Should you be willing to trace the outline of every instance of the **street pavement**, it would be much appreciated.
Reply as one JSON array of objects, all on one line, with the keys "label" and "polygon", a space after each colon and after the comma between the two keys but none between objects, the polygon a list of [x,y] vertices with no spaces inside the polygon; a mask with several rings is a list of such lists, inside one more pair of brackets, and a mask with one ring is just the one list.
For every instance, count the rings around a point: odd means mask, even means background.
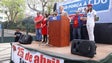
[{"label": "street pavement", "polygon": [[0,63],[10,63],[11,50],[11,46],[10,43],[0,43]]},{"label": "street pavement", "polygon": [[[0,43],[0,63],[10,63],[11,50],[11,46],[10,43]],[[15,30],[10,30],[4,29],[4,37],[13,37],[15,32]],[[28,33],[33,36],[36,34]],[[26,34],[26,32],[22,32],[22,34]],[[1,36],[1,29],[0,31],[0,38]]]}]

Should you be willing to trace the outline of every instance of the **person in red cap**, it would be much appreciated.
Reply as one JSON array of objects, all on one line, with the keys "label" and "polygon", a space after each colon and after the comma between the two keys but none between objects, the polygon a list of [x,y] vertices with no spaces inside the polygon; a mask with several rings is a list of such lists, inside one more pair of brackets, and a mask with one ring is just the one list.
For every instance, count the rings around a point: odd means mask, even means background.
[{"label": "person in red cap", "polygon": [[92,4],[88,4],[87,7],[92,7]]},{"label": "person in red cap", "polygon": [[96,11],[94,9],[93,11],[92,4],[88,4],[87,7],[88,8],[87,13],[87,23],[86,24],[89,37],[90,42],[91,41],[95,41],[94,36],[94,31],[95,23],[96,15]]}]

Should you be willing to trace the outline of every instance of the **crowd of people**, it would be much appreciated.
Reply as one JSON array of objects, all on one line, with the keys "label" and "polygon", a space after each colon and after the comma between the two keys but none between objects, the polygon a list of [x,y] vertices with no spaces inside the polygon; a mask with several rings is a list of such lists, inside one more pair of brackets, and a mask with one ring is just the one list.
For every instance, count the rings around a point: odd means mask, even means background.
[{"label": "crowd of people", "polygon": [[[53,14],[49,15],[47,14],[43,15],[39,12],[37,12],[37,15],[34,19],[36,34],[36,41],[41,42],[42,40],[43,43],[47,43],[47,34],[48,36],[47,28],[47,24],[49,16],[57,16],[58,14],[66,16],[70,19],[70,22],[74,23],[72,25],[73,29],[72,33],[73,31],[72,36],[73,34],[73,39],[82,39],[82,35],[82,34],[86,34],[86,33],[82,32],[84,33],[81,33],[81,31],[87,31],[87,33],[88,36],[90,41],[95,41],[94,34],[95,21],[96,17],[96,11],[94,10],[93,9],[91,4],[89,4],[88,3],[87,8],[84,9],[85,11],[83,15],[80,15],[80,11],[76,11],[75,16],[74,14],[73,18],[70,18],[67,13],[68,12],[64,11],[64,7],[62,6],[59,7],[59,11],[61,12],[57,13],[57,12]],[[17,38],[19,33],[19,36],[21,34],[18,29],[16,33],[15,34]],[[84,28],[88,28],[85,30],[83,30],[82,27]],[[86,36],[84,37],[83,38],[85,39],[88,37]]]},{"label": "crowd of people", "polygon": [[[76,15],[74,16],[72,20],[73,24],[73,39],[77,39],[75,38],[79,39],[84,38],[85,39],[86,38],[87,40],[87,36],[83,37],[81,35],[85,36],[84,35],[84,32],[82,32],[83,34],[81,34],[81,30],[82,31],[84,31],[82,28],[86,27],[88,35],[90,41],[95,41],[94,36],[94,31],[95,23],[96,19],[95,21],[96,17],[96,11],[92,9],[92,6],[93,5],[89,4],[88,4],[86,9],[85,7],[85,12],[81,17],[80,12],[81,11],[76,11]],[[86,31],[86,30],[85,29],[85,31]],[[86,34],[86,33],[85,32],[85,34]],[[77,35],[76,36],[76,34],[77,34]]]},{"label": "crowd of people", "polygon": [[[49,17],[53,16],[51,17],[59,15],[57,14],[59,13],[55,12],[54,13],[50,15],[46,14],[44,16],[39,12],[37,12],[37,16],[34,18],[35,27],[36,31],[36,41],[41,42],[42,41],[43,43],[47,43],[47,33],[48,35],[47,28],[47,24]],[[60,13],[58,14],[68,16],[67,12],[65,12],[63,6],[60,6]],[[44,39],[42,39],[42,38],[43,38]]]},{"label": "crowd of people", "polygon": [[35,26],[36,32],[36,41],[40,42],[41,40],[42,42],[42,34],[43,36],[43,42],[46,43],[47,41],[47,19],[48,15],[46,13],[43,17],[42,14],[39,12],[38,12],[36,17],[34,19]]},{"label": "crowd of people", "polygon": [[[72,19],[70,19],[66,11],[64,11],[64,7],[62,6],[59,7],[60,13],[59,14],[67,16],[71,21],[73,24],[73,39],[81,39],[82,38],[81,33],[81,31],[84,31],[80,28],[85,27],[87,28],[87,30],[89,38],[89,40],[94,41],[95,41],[94,36],[94,30],[96,15],[96,11],[92,9],[92,5],[90,3],[89,5],[88,3],[87,8],[85,8],[85,12],[82,17],[80,14],[80,11],[76,11],[75,17],[74,15]],[[47,20],[48,16],[45,15],[44,17],[39,13],[37,13],[37,17],[34,18],[36,19],[34,19],[36,27],[35,26],[36,30],[36,35],[37,41],[41,41],[42,39],[42,34],[43,36],[43,43],[45,41],[46,43],[47,39]]]}]

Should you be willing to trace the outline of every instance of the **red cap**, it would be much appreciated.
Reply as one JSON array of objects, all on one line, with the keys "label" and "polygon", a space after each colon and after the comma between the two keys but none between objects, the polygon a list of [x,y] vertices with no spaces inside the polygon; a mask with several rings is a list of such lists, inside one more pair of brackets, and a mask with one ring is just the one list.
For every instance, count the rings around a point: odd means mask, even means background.
[{"label": "red cap", "polygon": [[88,4],[87,7],[91,6],[92,8],[92,4]]}]

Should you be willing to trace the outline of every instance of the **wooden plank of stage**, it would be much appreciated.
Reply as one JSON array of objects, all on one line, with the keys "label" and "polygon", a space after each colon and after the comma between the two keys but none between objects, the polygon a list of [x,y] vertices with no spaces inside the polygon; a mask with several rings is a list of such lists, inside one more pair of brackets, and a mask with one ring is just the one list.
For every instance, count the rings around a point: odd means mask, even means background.
[{"label": "wooden plank of stage", "polygon": [[[106,44],[97,44],[97,48],[96,53],[98,53],[94,56],[96,57],[90,58],[77,55],[75,55],[71,54],[71,46],[65,47],[59,47],[45,46],[41,46],[43,45],[39,46],[38,42],[34,42],[31,44],[26,45],[20,44],[20,45],[26,48],[28,48],[39,51],[52,56],[59,57],[66,59],[73,60],[90,60],[99,61],[106,58],[108,55],[112,53],[112,45]],[[17,44],[19,43],[14,43]]]}]

